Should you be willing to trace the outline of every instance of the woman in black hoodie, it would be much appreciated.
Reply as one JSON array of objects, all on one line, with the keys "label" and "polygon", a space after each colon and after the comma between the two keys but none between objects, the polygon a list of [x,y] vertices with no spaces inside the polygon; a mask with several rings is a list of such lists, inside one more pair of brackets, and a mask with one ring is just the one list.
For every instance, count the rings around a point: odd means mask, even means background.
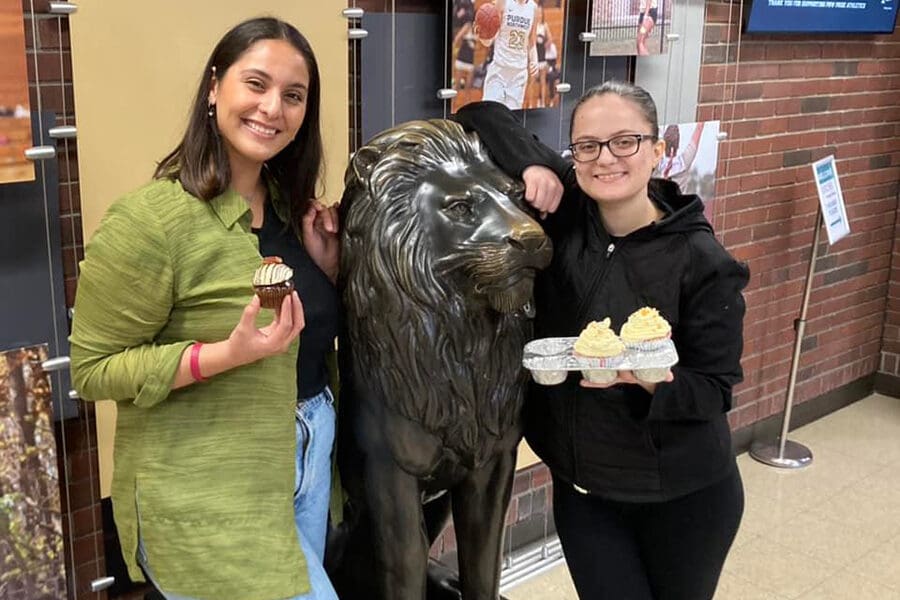
[{"label": "woman in black hoodie", "polygon": [[554,244],[554,261],[538,278],[535,291],[537,337],[577,336],[589,321],[610,317],[617,331],[633,311],[645,306],[656,307],[672,326],[672,337],[680,358],[666,382],[651,384],[637,380],[631,372],[621,372],[611,384],[596,386],[574,374],[558,386],[531,385],[525,411],[527,440],[553,472],[555,523],[579,597],[592,600],[704,600],[712,598],[726,556],[737,531],[743,509],[743,489],[734,458],[726,413],[731,407],[733,386],[741,380],[742,325],[745,308],[741,292],[749,279],[747,268],[733,259],[715,238],[698,196],[682,194],[675,183],[650,178],[666,147],[659,135],[655,104],[645,90],[627,83],[607,82],[588,91],[574,108],[570,131],[574,164],[562,160],[528,133],[505,107],[492,103],[468,105],[455,118],[478,133],[500,167],[526,181],[526,200],[547,214],[543,223]]}]

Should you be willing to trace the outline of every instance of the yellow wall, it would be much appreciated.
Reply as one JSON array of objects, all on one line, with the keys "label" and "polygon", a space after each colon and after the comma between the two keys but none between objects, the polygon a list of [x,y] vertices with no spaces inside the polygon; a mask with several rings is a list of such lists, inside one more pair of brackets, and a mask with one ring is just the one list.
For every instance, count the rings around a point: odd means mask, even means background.
[{"label": "yellow wall", "polygon": [[518,470],[538,463],[540,460],[524,439],[519,447],[517,459],[516,470]]},{"label": "yellow wall", "polygon": [[[84,234],[88,240],[109,204],[124,193],[149,181],[157,161],[175,146],[184,130],[189,107],[202,69],[215,43],[230,27],[247,18],[264,15],[277,16],[295,25],[307,36],[316,53],[322,80],[323,133],[327,168],[326,185],[330,202],[339,199],[348,149],[348,70],[347,21],[340,15],[347,2],[339,0],[321,0],[313,4],[296,0],[268,0],[257,4],[243,0],[155,0],[149,3],[132,0],[79,0],[77,12],[70,18],[74,86],[78,133],[79,172]],[[99,402],[97,414],[102,496],[108,496],[111,477],[115,406],[112,402]]]}]

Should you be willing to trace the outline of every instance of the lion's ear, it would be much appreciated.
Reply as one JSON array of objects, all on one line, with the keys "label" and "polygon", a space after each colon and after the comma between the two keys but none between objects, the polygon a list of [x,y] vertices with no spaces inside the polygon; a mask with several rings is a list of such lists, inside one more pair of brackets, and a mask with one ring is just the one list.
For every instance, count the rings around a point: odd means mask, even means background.
[{"label": "lion's ear", "polygon": [[352,159],[352,167],[359,181],[368,181],[373,167],[377,162],[382,152],[376,146],[364,146],[356,151]]}]

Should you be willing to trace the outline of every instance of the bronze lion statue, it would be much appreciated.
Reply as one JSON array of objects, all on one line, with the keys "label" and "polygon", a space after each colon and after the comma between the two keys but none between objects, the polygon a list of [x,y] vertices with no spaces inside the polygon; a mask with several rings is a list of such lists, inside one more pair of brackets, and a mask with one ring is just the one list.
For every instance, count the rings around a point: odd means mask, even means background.
[{"label": "bronze lion statue", "polygon": [[344,524],[329,546],[329,566],[341,599],[422,600],[442,596],[441,587],[427,582],[429,548],[452,512],[458,545],[459,589],[464,599],[494,599],[498,594],[502,534],[521,433],[521,410],[527,374],[521,367],[522,351],[531,334],[530,304],[536,272],[549,264],[553,248],[539,224],[527,214],[522,185],[494,166],[477,137],[450,120],[410,121],[377,136],[355,154],[347,170],[341,208],[343,228],[340,290],[345,312],[340,343],[341,386],[338,433],[338,464],[347,496]]}]

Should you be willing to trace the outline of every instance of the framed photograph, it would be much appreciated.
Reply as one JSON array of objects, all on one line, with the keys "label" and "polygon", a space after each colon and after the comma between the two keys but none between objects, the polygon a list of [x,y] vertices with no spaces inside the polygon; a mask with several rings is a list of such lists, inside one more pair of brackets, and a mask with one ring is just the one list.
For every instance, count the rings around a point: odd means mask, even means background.
[{"label": "framed photograph", "polygon": [[503,103],[513,110],[525,110],[556,107],[560,100],[555,88],[560,79],[561,57],[566,0],[453,0],[449,19],[450,67],[451,78],[450,86],[458,92],[451,105],[451,111],[455,112],[466,104],[482,100],[491,100]]},{"label": "framed photograph", "polygon": [[591,9],[591,31],[597,36],[590,46],[590,56],[646,56],[666,53],[668,45],[666,35],[671,27],[673,0],[594,0]]},{"label": "framed photograph", "polygon": [[683,193],[697,195],[710,207],[715,198],[716,171],[718,156],[718,143],[719,121],[662,125],[659,133],[666,143],[666,153],[655,170],[654,176],[671,180],[678,183]]},{"label": "framed photograph", "polygon": [[32,146],[32,135],[26,62],[23,7],[21,0],[0,0],[0,184],[34,180],[35,174],[33,163],[24,157],[24,151]]},{"label": "framed photograph", "polygon": [[49,600],[66,597],[66,586],[59,481],[49,378],[40,366],[47,358],[47,345],[40,345],[0,352],[0,566],[0,598],[9,599]]}]

